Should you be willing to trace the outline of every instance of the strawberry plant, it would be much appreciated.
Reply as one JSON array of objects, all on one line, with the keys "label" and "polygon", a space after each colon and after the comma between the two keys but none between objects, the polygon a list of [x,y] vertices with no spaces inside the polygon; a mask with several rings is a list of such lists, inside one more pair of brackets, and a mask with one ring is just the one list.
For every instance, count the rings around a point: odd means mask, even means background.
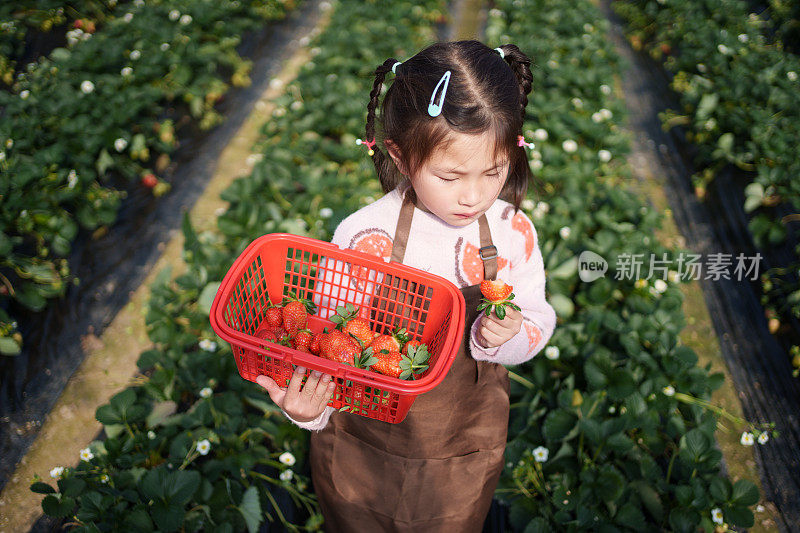
[{"label": "strawberry plant", "polygon": [[665,128],[680,126],[697,153],[695,159],[700,171],[692,177],[698,197],[704,198],[706,190],[720,173],[734,170],[747,184],[741,189],[744,211],[749,217],[748,228],[757,247],[769,254],[776,247],[783,246],[791,259],[769,259],[775,266],[762,273],[762,302],[772,333],[790,330],[782,325],[792,324],[794,329],[790,351],[796,367],[795,376],[800,368],[800,348],[797,344],[797,321],[800,317],[800,249],[798,227],[800,204],[800,163],[796,156],[796,140],[800,135],[800,58],[786,47],[782,39],[787,38],[797,47],[797,6],[776,0],[761,14],[751,13],[751,6],[739,0],[661,2],[654,0],[632,2],[620,0],[613,4],[615,9],[628,23],[628,36],[635,48],[644,49],[657,60],[661,60],[672,77],[671,87],[678,93],[681,109],[666,111],[661,119]]},{"label": "strawberry plant", "polygon": [[[639,530],[710,531],[720,522],[748,527],[754,522],[750,507],[759,500],[757,488],[747,479],[732,483],[720,472],[721,453],[714,448],[715,412],[683,399],[708,399],[723,377],[697,366],[697,355],[679,342],[678,335],[684,324],[678,279],[660,284],[618,276],[623,270],[619,257],[638,253],[670,258],[678,253],[652,239],[662,216],[619,185],[631,177],[625,158],[630,143],[619,127],[624,121],[624,105],[613,96],[613,79],[619,75],[619,60],[607,35],[608,24],[592,1],[567,4],[560,0],[497,1],[486,30],[492,46],[512,41],[537,61],[525,135],[538,140],[531,162],[535,175],[542,180],[545,195],[527,206],[536,225],[546,269],[548,296],[560,320],[548,347],[528,364],[512,368],[512,410],[506,466],[497,493],[510,506],[510,520],[516,530]],[[579,279],[577,255],[587,249],[609,260],[608,273],[589,283]]]},{"label": "strawberry plant", "polygon": [[[74,280],[67,259],[80,229],[98,235],[114,222],[119,208],[131,187],[145,187],[158,197],[169,189],[170,156],[179,146],[178,137],[192,128],[209,129],[222,120],[214,106],[232,86],[246,86],[250,63],[235,52],[244,32],[257,29],[266,21],[283,17],[293,3],[264,0],[218,3],[201,3],[177,0],[164,3],[133,2],[115,6],[88,0],[64,5],[42,1],[27,3],[3,2],[0,11],[0,74],[10,87],[0,91],[0,109],[4,110],[0,127],[0,267],[0,354],[13,355],[20,352],[22,341],[14,316],[23,310],[41,311],[49,300],[63,295]],[[12,79],[7,79],[13,62],[9,57],[22,57],[26,29],[52,30],[68,21],[74,22],[70,32],[81,31],[81,38],[67,37],[67,43],[34,60]],[[97,25],[86,17],[96,12]],[[78,8],[85,8],[82,17],[76,17]]]}]

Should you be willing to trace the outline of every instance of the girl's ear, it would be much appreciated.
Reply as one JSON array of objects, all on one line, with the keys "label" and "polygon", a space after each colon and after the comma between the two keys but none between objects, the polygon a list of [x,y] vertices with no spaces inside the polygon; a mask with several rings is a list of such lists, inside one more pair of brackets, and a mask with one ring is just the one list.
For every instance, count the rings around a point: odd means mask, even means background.
[{"label": "girl's ear", "polygon": [[390,139],[385,139],[384,143],[390,156],[394,162],[401,174],[407,176],[408,174],[407,170],[404,165],[401,158],[401,152],[394,142]]}]

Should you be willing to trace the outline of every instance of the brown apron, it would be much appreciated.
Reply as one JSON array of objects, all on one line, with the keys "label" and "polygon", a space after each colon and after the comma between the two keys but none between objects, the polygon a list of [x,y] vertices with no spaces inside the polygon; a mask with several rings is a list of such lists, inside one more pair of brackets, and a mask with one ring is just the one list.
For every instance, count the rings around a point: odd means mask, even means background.
[{"label": "brown apron", "polygon": [[[503,365],[476,361],[469,354],[470,329],[478,314],[476,310],[481,298],[479,284],[461,289],[466,302],[465,330],[460,349],[444,380],[432,390],[417,397],[405,419],[397,425],[352,414],[334,412],[324,430],[311,433],[310,462],[313,483],[324,516],[326,532],[462,532],[481,531],[503,466],[509,411],[508,374]],[[414,212],[413,199],[406,195],[398,220],[391,260],[402,262]],[[492,246],[487,219],[483,214],[479,220],[481,247]],[[484,278],[494,280],[497,270],[496,255],[484,258]]]}]

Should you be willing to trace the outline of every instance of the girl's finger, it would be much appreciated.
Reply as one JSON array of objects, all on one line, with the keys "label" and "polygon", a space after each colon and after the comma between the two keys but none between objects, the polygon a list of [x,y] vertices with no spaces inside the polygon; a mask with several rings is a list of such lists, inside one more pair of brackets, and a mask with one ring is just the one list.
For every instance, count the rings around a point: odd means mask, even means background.
[{"label": "girl's finger", "polygon": [[294,397],[299,395],[303,377],[304,377],[306,370],[303,366],[297,366],[294,371],[292,375],[288,384],[286,392],[287,396]]},{"label": "girl's finger", "polygon": [[501,342],[501,337],[484,326],[480,331],[485,341],[483,346],[489,347],[493,347],[498,346]]},{"label": "girl's finger", "polygon": [[332,381],[330,375],[324,375],[317,385],[314,394],[314,398],[320,407],[324,406],[331,398],[335,389],[335,382]]},{"label": "girl's finger", "polygon": [[283,401],[286,394],[286,390],[278,386],[276,382],[271,378],[260,374],[256,379],[256,383],[264,388],[268,393],[273,402],[280,407],[282,407]]},{"label": "girl's finger", "polygon": [[309,375],[303,387],[302,392],[303,396],[313,397],[319,381],[322,373],[314,369]]}]

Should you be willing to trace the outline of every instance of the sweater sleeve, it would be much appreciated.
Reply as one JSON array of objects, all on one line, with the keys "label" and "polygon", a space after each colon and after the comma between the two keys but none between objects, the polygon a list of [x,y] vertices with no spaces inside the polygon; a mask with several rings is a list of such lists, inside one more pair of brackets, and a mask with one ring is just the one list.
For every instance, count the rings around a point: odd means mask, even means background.
[{"label": "sweater sleeve", "polygon": [[479,316],[472,325],[470,332],[470,351],[473,359],[508,365],[517,365],[529,360],[542,350],[552,336],[556,323],[556,314],[551,305],[547,302],[545,294],[545,274],[542,256],[535,229],[531,221],[522,211],[518,211],[511,220],[511,264],[510,279],[505,281],[514,287],[514,302],[520,306],[523,317],[522,327],[516,335],[498,347],[484,348],[477,341],[477,331],[481,320]]}]

